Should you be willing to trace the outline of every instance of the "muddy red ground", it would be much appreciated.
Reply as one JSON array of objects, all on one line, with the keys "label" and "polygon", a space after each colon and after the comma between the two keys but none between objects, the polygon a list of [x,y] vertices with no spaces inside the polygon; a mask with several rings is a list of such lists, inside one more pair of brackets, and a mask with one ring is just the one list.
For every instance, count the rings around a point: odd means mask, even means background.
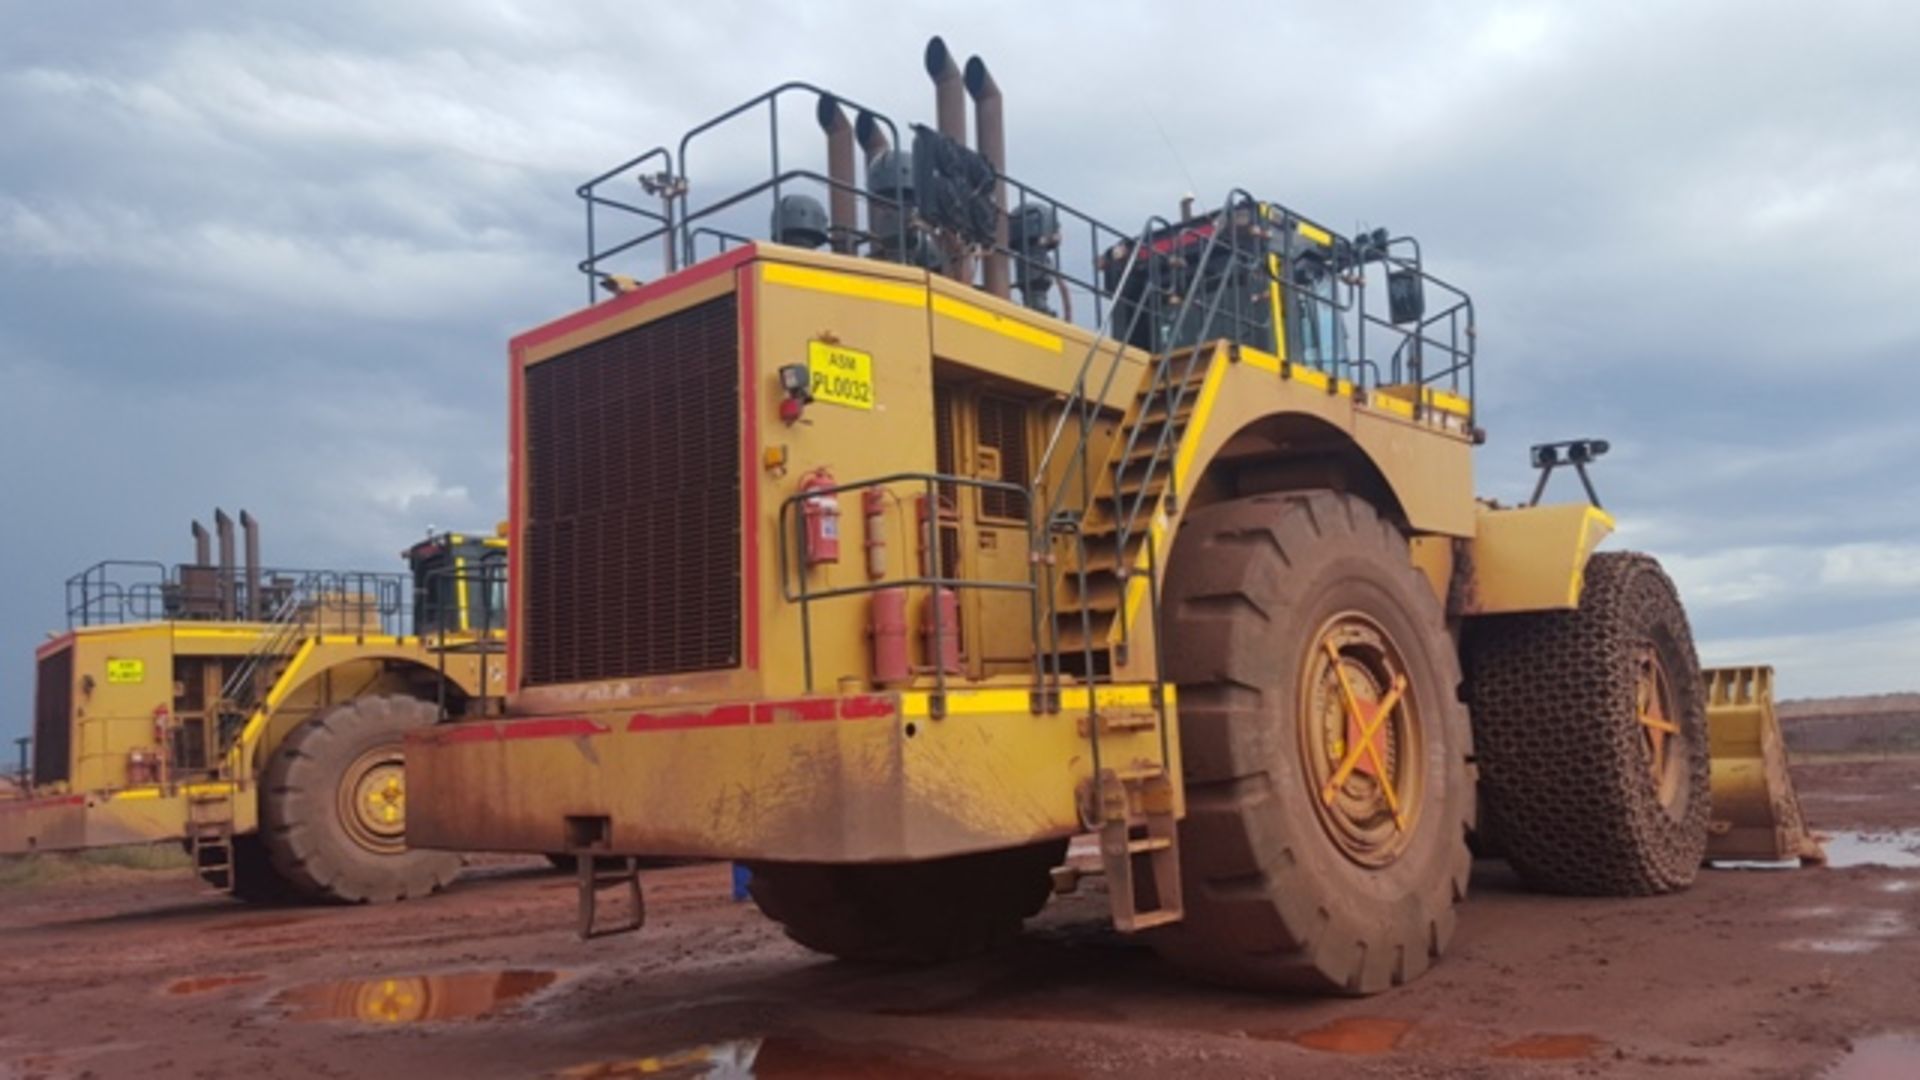
[{"label": "muddy red ground", "polygon": [[[1057,900],[1018,947],[992,958],[924,972],[877,971],[831,962],[792,946],[750,906],[729,903],[724,866],[680,867],[647,874],[651,922],[641,934],[576,942],[571,882],[519,865],[490,865],[440,899],[387,907],[258,910],[209,896],[174,875],[111,871],[84,881],[0,890],[0,1076],[585,1076],[1054,1077],[1118,1075],[1607,1076],[1819,1075],[1839,1064],[1859,1075],[1920,1076],[1920,1045],[1869,1037],[1920,1033],[1920,857],[1902,852],[1915,835],[1858,850],[1913,866],[1706,873],[1687,894],[1644,901],[1565,900],[1522,893],[1499,863],[1481,863],[1449,956],[1415,986],[1366,1000],[1284,1000],[1230,993],[1182,982],[1143,948],[1102,930],[1096,896]],[[1816,828],[1879,835],[1920,826],[1920,759],[1801,767],[1796,774]]]}]

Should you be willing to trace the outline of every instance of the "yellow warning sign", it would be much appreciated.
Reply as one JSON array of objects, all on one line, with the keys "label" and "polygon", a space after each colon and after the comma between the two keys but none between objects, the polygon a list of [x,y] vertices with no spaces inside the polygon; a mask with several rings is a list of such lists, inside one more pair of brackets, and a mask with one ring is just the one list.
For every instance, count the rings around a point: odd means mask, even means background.
[{"label": "yellow warning sign", "polygon": [[808,363],[813,400],[869,410],[875,406],[871,354],[820,341],[811,341],[809,345]]},{"label": "yellow warning sign", "polygon": [[108,659],[106,664],[107,668],[107,681],[112,684],[136,684],[144,681],[145,671],[144,659]]}]

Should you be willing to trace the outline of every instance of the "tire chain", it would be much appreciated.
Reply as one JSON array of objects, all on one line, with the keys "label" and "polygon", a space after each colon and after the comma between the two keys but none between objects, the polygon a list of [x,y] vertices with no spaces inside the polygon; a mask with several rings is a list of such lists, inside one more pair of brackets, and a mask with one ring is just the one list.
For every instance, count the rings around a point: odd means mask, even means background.
[{"label": "tire chain", "polygon": [[[1690,885],[1703,857],[1707,834],[1709,772],[1704,691],[1686,617],[1672,583],[1652,558],[1638,553],[1606,553],[1591,557],[1578,610],[1471,619],[1466,652],[1471,711],[1484,798],[1509,861],[1529,884],[1547,891],[1585,895],[1651,895]],[[1681,732],[1674,749],[1688,754],[1687,805],[1676,823],[1659,804],[1634,698],[1637,647],[1653,640],[1667,669]]]}]

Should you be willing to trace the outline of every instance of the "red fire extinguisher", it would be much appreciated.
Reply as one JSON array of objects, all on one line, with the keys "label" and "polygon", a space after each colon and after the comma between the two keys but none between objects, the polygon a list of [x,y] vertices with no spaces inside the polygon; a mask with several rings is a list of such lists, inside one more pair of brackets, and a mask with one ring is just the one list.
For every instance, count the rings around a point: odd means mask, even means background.
[{"label": "red fire extinguisher", "polygon": [[801,480],[800,491],[807,496],[802,501],[803,537],[803,562],[807,567],[840,562],[839,501],[837,495],[824,493],[835,486],[835,480],[824,467],[808,472]]}]

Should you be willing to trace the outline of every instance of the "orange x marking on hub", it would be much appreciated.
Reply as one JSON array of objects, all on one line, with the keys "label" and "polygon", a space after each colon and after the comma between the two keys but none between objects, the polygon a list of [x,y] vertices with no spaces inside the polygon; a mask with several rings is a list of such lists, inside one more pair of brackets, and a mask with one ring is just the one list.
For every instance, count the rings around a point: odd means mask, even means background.
[{"label": "orange x marking on hub", "polygon": [[1359,738],[1351,743],[1344,759],[1322,789],[1322,801],[1331,805],[1339,789],[1359,765],[1363,756],[1371,759],[1372,772],[1384,797],[1397,828],[1404,830],[1404,821],[1380,745],[1381,728],[1403,695],[1407,684],[1404,676],[1396,674],[1389,692],[1369,712],[1359,702],[1347,678],[1339,652],[1330,640],[1322,643],[1330,656],[1340,688],[1350,731],[1359,728]]}]

